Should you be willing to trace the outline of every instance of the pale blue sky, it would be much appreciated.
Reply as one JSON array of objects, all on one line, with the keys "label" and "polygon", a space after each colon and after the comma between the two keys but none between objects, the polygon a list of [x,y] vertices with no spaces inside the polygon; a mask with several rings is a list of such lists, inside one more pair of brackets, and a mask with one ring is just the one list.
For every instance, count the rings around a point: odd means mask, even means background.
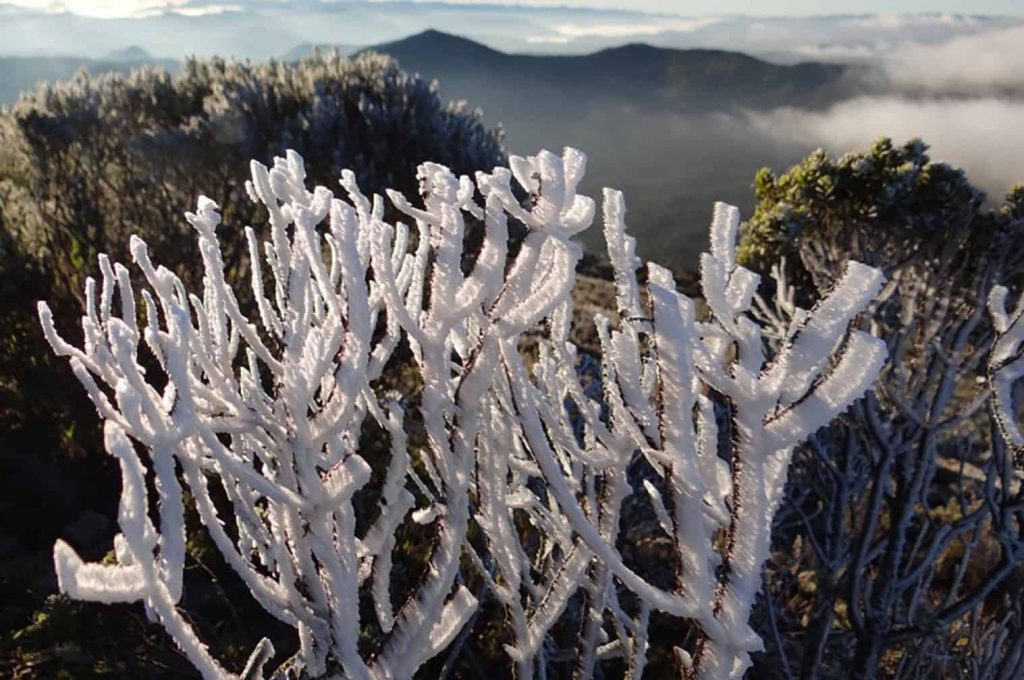
[{"label": "pale blue sky", "polygon": [[[508,5],[561,6],[628,9],[693,16],[714,14],[793,15],[941,12],[979,14],[1001,14],[1024,15],[1024,0],[904,0],[897,2],[890,0],[528,0],[517,2],[510,0],[483,0],[489,4]],[[65,8],[77,13],[98,16],[128,16],[147,9],[186,4],[188,0],[0,0],[0,4],[5,2],[30,7]],[[215,1],[209,4],[238,5],[244,4],[246,0],[225,0],[222,4]],[[457,4],[477,4],[482,0],[446,0]]]},{"label": "pale blue sky", "polygon": [[[715,14],[782,15],[941,12],[973,14],[1024,14],[1024,0],[662,0],[530,0],[526,2],[513,2],[509,0],[491,0],[491,4],[507,5],[516,4],[528,4],[542,6],[570,6],[633,9],[684,15],[689,16]],[[474,4],[481,0],[448,0],[465,4]]]}]

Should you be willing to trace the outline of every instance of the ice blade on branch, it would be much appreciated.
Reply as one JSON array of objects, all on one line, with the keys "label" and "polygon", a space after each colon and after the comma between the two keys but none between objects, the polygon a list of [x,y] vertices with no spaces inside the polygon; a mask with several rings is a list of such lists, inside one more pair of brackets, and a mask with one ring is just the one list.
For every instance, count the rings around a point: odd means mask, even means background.
[{"label": "ice blade on branch", "polygon": [[997,336],[989,358],[988,372],[992,395],[992,408],[995,421],[1004,440],[1010,449],[1015,463],[1020,468],[1024,468],[1024,437],[1019,424],[1020,408],[1016,399],[1024,373],[1024,295],[1019,298],[1015,309],[1011,312],[1007,311],[1006,302],[1008,291],[1004,286],[994,286],[989,298],[989,309]]}]

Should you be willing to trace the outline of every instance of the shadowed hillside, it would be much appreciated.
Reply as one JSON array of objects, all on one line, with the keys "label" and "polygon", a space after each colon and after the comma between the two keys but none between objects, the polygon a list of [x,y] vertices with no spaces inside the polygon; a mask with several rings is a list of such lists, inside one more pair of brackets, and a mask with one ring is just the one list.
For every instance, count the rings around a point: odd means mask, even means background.
[{"label": "shadowed hillside", "polygon": [[740,53],[717,50],[685,50],[661,48],[635,43],[583,55],[528,55],[503,53],[462,37],[431,30],[394,42],[368,48],[394,56],[407,69],[438,79],[449,96],[464,97],[485,109],[492,108],[502,117],[528,110],[551,108],[564,112],[569,107],[642,102],[642,106],[692,111],[703,111],[734,107],[770,107],[799,101],[805,106],[826,105],[847,94],[844,76],[850,67],[818,63],[775,65]]},{"label": "shadowed hillside", "polygon": [[[710,207],[714,200],[727,200],[748,213],[752,206],[750,179],[760,167],[790,165],[812,149],[780,144],[744,124],[744,111],[766,110],[796,103],[805,108],[824,108],[863,89],[856,67],[817,63],[777,65],[734,51],[666,49],[635,43],[578,56],[507,54],[461,37],[431,30],[394,42],[367,48],[394,56],[405,69],[437,80],[444,98],[464,99],[482,110],[485,121],[504,126],[510,151],[524,154],[568,145],[587,150],[592,162],[582,190],[596,196],[605,185],[621,189],[629,196],[631,230],[639,236],[640,254],[677,269],[692,268],[705,239]],[[590,247],[597,247],[597,233],[583,236]]]}]

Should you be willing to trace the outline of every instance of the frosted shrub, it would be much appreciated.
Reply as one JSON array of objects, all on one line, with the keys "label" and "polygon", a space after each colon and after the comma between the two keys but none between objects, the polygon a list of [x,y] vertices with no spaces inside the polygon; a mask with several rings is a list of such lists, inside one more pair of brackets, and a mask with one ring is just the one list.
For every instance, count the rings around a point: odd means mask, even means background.
[{"label": "frosted shrub", "polygon": [[989,380],[992,392],[992,409],[1002,440],[1007,444],[1018,467],[1024,466],[1024,438],[1017,420],[1021,409],[1014,398],[1024,374],[1024,296],[1020,297],[1012,313],[1006,310],[1007,288],[995,285],[989,297],[989,310],[992,317],[996,338],[988,362]]},{"label": "frosted shrub", "polygon": [[[1023,644],[1021,603],[1016,585],[1024,552],[1024,498],[1014,464],[1022,445],[1014,397],[1022,385],[1023,305],[1006,312],[1006,289],[991,286],[990,262],[984,262],[979,275],[967,279],[969,296],[953,290],[934,295],[925,283],[953,280],[949,259],[894,271],[870,313],[872,328],[887,343],[890,359],[871,392],[834,423],[812,435],[795,453],[792,479],[776,518],[772,572],[764,584],[773,614],[765,625],[772,638],[771,663],[803,677],[827,677],[849,672],[855,677],[1020,677]],[[785,328],[791,313],[800,313],[792,303],[795,292],[780,279],[765,323]]]},{"label": "frosted shrub", "polygon": [[1024,386],[1017,378],[1019,345],[1012,345],[1011,314],[1001,311],[1006,294],[991,298],[996,282],[1020,290],[1024,272],[1017,245],[1024,234],[1024,186],[1013,190],[1002,205],[989,207],[961,170],[930,160],[920,139],[898,147],[883,138],[870,148],[834,159],[819,151],[777,178],[766,171],[757,177],[757,210],[742,232],[740,261],[767,272],[785,254],[766,319],[766,338],[784,336],[799,302],[830,286],[849,258],[869,262],[886,272],[886,284],[862,320],[887,345],[889,358],[870,394],[795,450],[786,497],[775,517],[772,560],[764,581],[764,616],[755,619],[768,647],[760,663],[796,677],[930,678],[935,677],[1009,678],[1024,677],[1024,602],[1019,595],[1024,554],[1024,498],[1013,458],[1022,440],[1015,437],[1012,396]]},{"label": "frosted shrub", "polygon": [[[130,251],[147,285],[137,299],[128,269],[100,257],[102,282],[87,281],[82,350],[58,336],[45,302],[38,308],[46,335],[57,354],[65,355],[104,420],[106,448],[121,464],[123,483],[114,565],[87,564],[62,540],[53,551],[61,590],[75,598],[106,602],[141,602],[207,678],[235,677],[212,657],[179,609],[186,552],[185,497],[220,551],[263,608],[298,632],[299,651],[286,668],[316,677],[405,678],[460,637],[486,597],[505,609],[506,651],[520,678],[543,673],[558,655],[552,632],[573,608],[584,622],[571,651],[578,675],[588,677],[611,659],[639,678],[646,664],[652,611],[685,620],[696,636],[678,638],[674,657],[686,677],[741,677],[762,642],[748,624],[793,448],[866,393],[886,357],[883,343],[856,328],[855,319],[881,288],[880,272],[854,262],[814,310],[797,312],[772,355],[750,310],[759,278],[735,262],[738,211],[716,204],[708,253],[701,258],[702,293],[710,313],[701,321],[666,269],[648,263],[641,285],[621,193],[605,190],[603,216],[620,321],[595,318],[602,351],[598,383],[585,385],[569,338],[575,268],[582,252],[572,238],[591,224],[596,203],[575,191],[586,166],[584,154],[568,148],[561,158],[546,151],[469,179],[432,162],[420,166],[421,207],[390,191],[390,202],[413,226],[385,221],[384,199],[362,195],[351,172],[342,173],[343,199],[324,187],[307,190],[302,159],[292,152],[269,168],[253,162],[249,194],[266,208],[270,228],[262,238],[246,227],[252,288],[243,295],[225,284],[217,204],[204,197],[187,217],[198,235],[204,275],[202,293],[190,294],[176,275],[151,261],[144,241],[133,237]],[[672,583],[656,583],[617,549],[626,498],[648,507],[671,548]],[[399,599],[394,560],[397,533],[413,531],[430,538],[429,565]],[[419,379],[412,395],[386,389],[388,372],[403,362],[414,365]],[[261,677],[274,649],[264,639],[240,676]],[[463,253],[467,215],[484,226],[479,252]],[[368,422],[386,433],[386,457],[360,438]],[[510,220],[526,226],[527,235],[513,258],[508,251]],[[377,505],[363,518],[354,496],[372,484]],[[654,474],[634,488],[627,474],[640,465]],[[370,646],[359,635],[370,624],[382,633]],[[524,208],[513,189],[513,180],[531,197]]]}]

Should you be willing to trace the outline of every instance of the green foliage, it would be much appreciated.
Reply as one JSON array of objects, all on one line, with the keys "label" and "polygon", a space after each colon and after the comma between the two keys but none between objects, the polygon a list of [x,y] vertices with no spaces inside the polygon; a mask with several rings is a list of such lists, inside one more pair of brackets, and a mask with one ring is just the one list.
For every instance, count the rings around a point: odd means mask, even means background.
[{"label": "green foliage", "polygon": [[[820,148],[780,176],[764,168],[755,177],[756,210],[743,227],[739,256],[744,264],[765,273],[784,256],[793,274],[805,283],[837,265],[839,260],[854,259],[890,270],[930,245],[963,244],[977,256],[987,249],[994,235],[1024,213],[1024,187],[1016,187],[999,210],[984,207],[985,195],[971,184],[962,170],[943,163],[932,162],[927,153],[927,145],[918,138],[898,147],[888,138],[879,139],[867,150],[847,154],[835,159]],[[830,281],[818,279],[817,283],[827,285]]]}]

